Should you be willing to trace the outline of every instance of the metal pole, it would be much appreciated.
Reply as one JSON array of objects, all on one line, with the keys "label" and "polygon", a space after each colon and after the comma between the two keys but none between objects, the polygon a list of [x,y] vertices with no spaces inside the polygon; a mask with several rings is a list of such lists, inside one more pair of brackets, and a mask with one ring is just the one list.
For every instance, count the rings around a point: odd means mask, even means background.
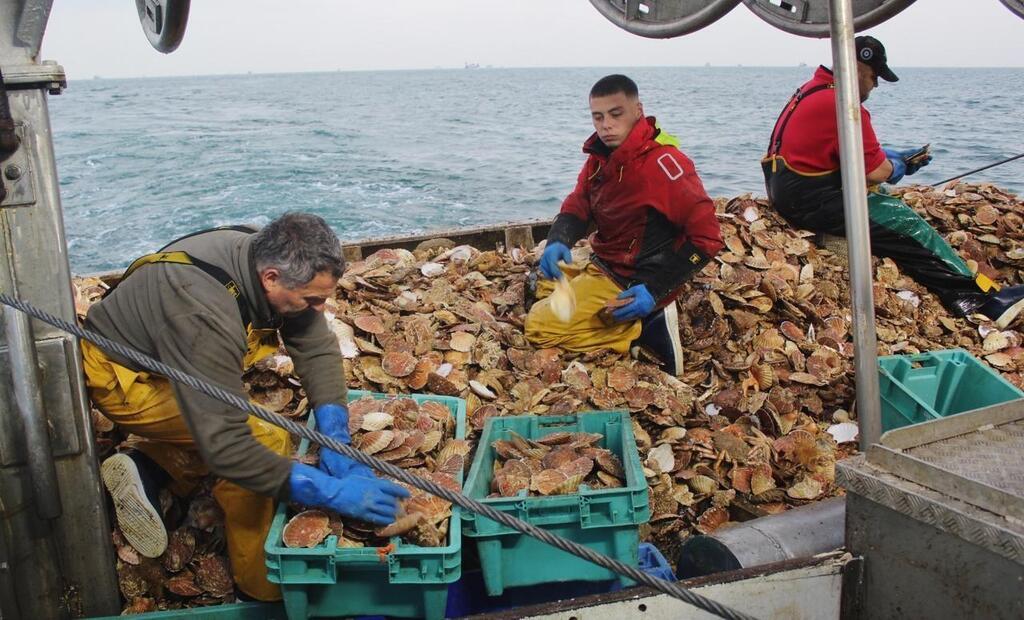
[{"label": "metal pole", "polygon": [[853,41],[854,29],[851,0],[829,0],[831,35],[836,92],[836,109],[840,141],[846,233],[848,244],[853,339],[855,348],[856,403],[860,432],[860,443],[862,451],[877,442],[881,434],[880,403],[877,369],[877,344],[874,315],[868,210],[856,60]]},{"label": "metal pole", "polygon": [[47,426],[47,420],[42,401],[38,371],[38,365],[30,323],[27,316],[9,307],[5,307],[3,315],[15,404],[23,429],[26,449],[25,453],[38,518],[45,520],[59,518],[62,513],[55,466]]}]

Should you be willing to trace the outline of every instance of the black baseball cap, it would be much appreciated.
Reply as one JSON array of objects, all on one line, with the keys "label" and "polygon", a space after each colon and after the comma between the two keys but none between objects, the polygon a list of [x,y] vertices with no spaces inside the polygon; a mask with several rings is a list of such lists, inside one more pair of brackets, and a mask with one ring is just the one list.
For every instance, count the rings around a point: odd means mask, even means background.
[{"label": "black baseball cap", "polygon": [[878,40],[870,36],[859,36],[855,38],[856,53],[858,61],[865,63],[873,69],[879,77],[889,82],[895,82],[899,79],[888,66],[885,48]]}]

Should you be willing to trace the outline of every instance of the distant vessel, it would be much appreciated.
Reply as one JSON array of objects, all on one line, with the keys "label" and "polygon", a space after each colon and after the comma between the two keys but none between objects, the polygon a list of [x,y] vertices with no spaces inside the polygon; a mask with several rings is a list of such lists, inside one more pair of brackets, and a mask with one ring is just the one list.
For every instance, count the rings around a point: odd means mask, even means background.
[{"label": "distant vessel", "polygon": [[466,62],[464,66],[465,69],[477,69],[481,66],[477,63],[470,63]]}]

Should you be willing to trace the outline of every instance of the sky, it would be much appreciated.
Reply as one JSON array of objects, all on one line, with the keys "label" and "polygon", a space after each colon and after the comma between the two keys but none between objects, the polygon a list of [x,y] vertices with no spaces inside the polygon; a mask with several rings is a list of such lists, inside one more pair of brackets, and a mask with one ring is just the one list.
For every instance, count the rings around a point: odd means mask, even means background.
[{"label": "sky", "polygon": [[[829,41],[791,36],[758,19],[742,3],[720,20],[695,33],[670,40],[649,40],[623,31],[605,19],[585,0],[193,0],[188,28],[181,46],[173,54],[163,55],[149,46],[130,0],[55,0],[42,50],[42,58],[62,63],[70,79],[317,71],[419,69],[461,67],[466,63],[506,67],[745,65],[766,66],[830,63]],[[919,0],[894,18],[868,31],[885,43],[891,67],[1024,67],[1024,23],[997,0]]]}]

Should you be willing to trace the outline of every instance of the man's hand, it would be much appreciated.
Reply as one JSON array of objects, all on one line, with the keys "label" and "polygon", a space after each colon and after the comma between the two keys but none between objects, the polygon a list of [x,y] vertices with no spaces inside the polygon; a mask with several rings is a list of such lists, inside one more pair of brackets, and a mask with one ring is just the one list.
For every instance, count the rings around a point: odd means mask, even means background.
[{"label": "man's hand", "polygon": [[893,168],[892,172],[887,180],[888,183],[893,184],[897,183],[903,178],[907,171],[907,166],[902,156],[901,152],[893,149],[884,148],[883,150],[887,157]]},{"label": "man's hand", "polygon": [[[898,150],[886,148],[883,149],[887,157],[893,164],[894,170],[889,182],[894,183],[905,175],[912,175],[931,162],[932,157],[925,146],[925,149],[916,149]],[[912,156],[920,154],[923,150],[925,154],[924,157],[919,157],[915,160],[911,161]],[[891,179],[900,171],[900,164],[902,164],[902,172],[895,180]]]},{"label": "man's hand", "polygon": [[617,321],[622,322],[631,321],[643,318],[652,312],[656,303],[645,284],[640,284],[631,287],[618,295],[617,299],[633,299],[630,303],[613,311],[611,316]]},{"label": "man's hand", "polygon": [[[348,427],[348,410],[344,405],[330,403],[317,406],[314,410],[314,415],[316,422],[316,430],[346,445],[351,442]],[[332,450],[323,447],[320,453],[320,460],[319,467],[326,473],[336,477],[340,477],[351,474],[367,477],[374,477],[372,469]]]},{"label": "man's hand", "polygon": [[390,524],[395,520],[398,509],[398,499],[409,497],[409,492],[402,486],[379,478],[350,475],[343,477],[333,477],[307,465],[296,463],[292,467],[289,478],[290,499],[297,503],[329,509],[350,517],[380,525]]},{"label": "man's hand", "polygon": [[551,242],[547,244],[540,260],[540,270],[546,279],[557,279],[563,276],[561,270],[558,266],[558,262],[562,261],[568,264],[572,262],[572,257],[570,249],[564,244],[560,242]]}]

